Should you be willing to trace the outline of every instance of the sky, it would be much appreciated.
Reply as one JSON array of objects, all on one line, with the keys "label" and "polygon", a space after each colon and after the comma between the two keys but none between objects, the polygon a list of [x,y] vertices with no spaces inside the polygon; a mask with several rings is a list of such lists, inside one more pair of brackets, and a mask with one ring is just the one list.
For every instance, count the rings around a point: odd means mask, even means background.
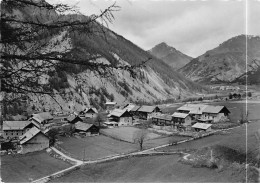
[{"label": "sky", "polygon": [[74,0],[54,0],[72,5],[77,5],[82,13],[86,15],[97,14],[116,1],[116,5],[121,6],[120,11],[114,12],[115,20],[109,26],[113,31],[123,36],[145,50],[148,50],[161,42],[165,42],[169,45],[192,57],[196,57],[217,46],[230,38],[241,34],[260,35],[260,0],[249,0],[246,6],[246,0],[170,0]]}]

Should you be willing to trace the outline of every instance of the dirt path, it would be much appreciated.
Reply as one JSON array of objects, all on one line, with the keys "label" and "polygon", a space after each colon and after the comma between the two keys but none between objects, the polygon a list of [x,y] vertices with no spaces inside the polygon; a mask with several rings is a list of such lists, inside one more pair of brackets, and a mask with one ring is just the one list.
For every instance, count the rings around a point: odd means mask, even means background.
[{"label": "dirt path", "polygon": [[51,149],[57,153],[58,154],[67,159],[76,163],[76,165],[80,165],[84,163],[83,161],[73,158],[63,153],[54,147],[50,147],[50,149]]}]

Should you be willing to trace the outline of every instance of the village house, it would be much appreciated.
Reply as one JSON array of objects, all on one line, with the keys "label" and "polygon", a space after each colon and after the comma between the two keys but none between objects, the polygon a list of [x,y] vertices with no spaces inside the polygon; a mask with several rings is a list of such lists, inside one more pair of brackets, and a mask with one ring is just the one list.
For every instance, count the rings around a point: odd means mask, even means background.
[{"label": "village house", "polygon": [[203,111],[202,115],[198,121],[202,122],[206,122],[211,123],[211,122],[215,123],[217,122],[224,121],[228,120],[228,116],[230,112],[225,106],[214,106],[208,105]]},{"label": "village house", "polygon": [[149,119],[153,117],[153,116],[160,115],[161,113],[161,111],[159,107],[155,106],[149,106],[143,105],[145,106],[142,106],[137,110],[139,118],[142,119],[148,120]]},{"label": "village house", "polygon": [[175,125],[190,126],[191,124],[191,117],[190,115],[185,113],[175,112],[176,113],[172,114],[172,116],[174,124]]},{"label": "village house", "polygon": [[128,111],[133,117],[138,117],[138,109],[142,106],[140,106],[133,104],[129,104],[123,108]]},{"label": "village house", "polygon": [[177,109],[177,112],[182,113],[189,114],[191,118],[192,121],[194,122],[202,116],[203,110],[209,105],[201,104],[186,104],[182,106]]},{"label": "village house", "polygon": [[29,152],[40,151],[44,149],[49,147],[49,139],[41,130],[36,127],[32,127],[32,128],[25,133],[25,134],[20,137],[20,140],[19,145],[21,149],[20,149],[18,153],[24,154]]},{"label": "village house", "polygon": [[78,121],[75,125],[75,133],[78,133],[85,136],[95,135],[99,134],[99,127],[98,127],[94,124],[79,122]]},{"label": "village house", "polygon": [[128,111],[120,109],[115,109],[107,116],[108,118],[108,123],[111,122],[117,122],[118,124],[118,126],[129,126],[133,124],[133,119],[131,115]]},{"label": "village house", "polygon": [[115,108],[117,103],[115,102],[107,102],[105,103],[106,111],[109,113]]},{"label": "village house", "polygon": [[68,123],[74,124],[81,121],[82,122],[83,121],[79,116],[72,114],[68,116],[67,119]]},{"label": "village house", "polygon": [[171,115],[163,114],[159,114],[161,115],[156,115],[152,117],[152,123],[159,126],[172,126],[173,124],[173,117]]},{"label": "village house", "polygon": [[98,112],[96,108],[86,108],[84,111],[86,119],[87,118],[95,118],[97,116]]},{"label": "village house", "polygon": [[196,123],[192,126],[192,130],[193,129],[198,132],[201,131],[203,131],[208,132],[212,130],[211,125],[212,127],[212,124],[202,123]]},{"label": "village house", "polygon": [[18,138],[19,137],[26,133],[28,130],[35,126],[36,125],[29,121],[4,121],[3,124],[3,137],[6,139]]},{"label": "village house", "polygon": [[53,121],[53,116],[48,112],[40,112],[42,113],[33,114],[31,118],[29,120],[33,123],[39,128],[43,127],[46,124],[51,123],[49,122]]}]

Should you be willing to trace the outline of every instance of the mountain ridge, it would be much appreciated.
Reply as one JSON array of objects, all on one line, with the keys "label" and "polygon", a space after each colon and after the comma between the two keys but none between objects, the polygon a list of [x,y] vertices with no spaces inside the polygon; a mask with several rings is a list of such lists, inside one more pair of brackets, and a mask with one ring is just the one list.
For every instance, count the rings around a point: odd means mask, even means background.
[{"label": "mountain ridge", "polygon": [[178,70],[182,73],[188,78],[192,80],[197,82],[208,83],[220,83],[231,82],[245,73],[246,67],[248,68],[245,62],[249,62],[249,67],[251,61],[255,59],[260,60],[260,36],[238,35],[227,40],[220,44],[216,47],[212,49],[207,51],[203,54],[192,60],[186,65]]},{"label": "mountain ridge", "polygon": [[192,57],[189,56],[181,52],[175,48],[171,46],[167,45],[167,43],[165,42],[161,42],[148,51],[149,53],[158,58],[162,60],[170,66],[175,69],[178,69],[182,67],[192,60]]}]

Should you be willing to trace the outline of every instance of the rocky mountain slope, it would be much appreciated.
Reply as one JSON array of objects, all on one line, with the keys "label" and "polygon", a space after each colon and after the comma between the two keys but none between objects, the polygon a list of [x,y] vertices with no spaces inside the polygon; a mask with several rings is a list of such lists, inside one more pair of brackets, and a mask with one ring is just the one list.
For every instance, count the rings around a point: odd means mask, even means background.
[{"label": "rocky mountain slope", "polygon": [[172,47],[167,45],[165,42],[162,42],[154,47],[150,50],[148,52],[158,58],[162,60],[170,66],[175,69],[178,69],[184,66],[193,59],[192,58],[192,57],[186,55]]},{"label": "rocky mountain slope", "polygon": [[[41,82],[50,85],[56,94],[55,96],[51,97],[47,95],[33,94],[29,95],[28,109],[39,111],[45,110],[58,111],[78,111],[87,106],[93,106],[97,108],[104,108],[105,101],[116,101],[119,105],[128,102],[150,102],[172,98],[176,98],[180,93],[184,96],[200,91],[204,90],[201,86],[194,83],[176,72],[168,65],[159,59],[152,57],[152,59],[146,63],[144,67],[139,68],[135,68],[135,76],[131,75],[129,71],[120,69],[107,68],[106,74],[101,74],[96,70],[89,71],[88,66],[78,65],[68,63],[58,64],[55,74],[45,75],[41,78]],[[48,49],[48,53],[53,50],[57,51],[66,51],[72,57],[83,60],[86,55],[99,55],[99,57],[89,63],[102,64],[125,65],[130,67],[141,64],[144,61],[151,57],[151,55],[128,40],[112,31],[104,27],[102,32],[90,36],[86,33],[79,31],[62,30],[48,36],[48,46],[44,50]],[[30,19],[34,19],[35,12],[43,10],[35,10],[31,8],[23,7],[14,11],[16,15]],[[63,20],[88,19],[88,17],[81,15],[58,15]],[[40,14],[44,22],[51,22],[52,19],[58,16],[55,12],[47,13],[49,15],[44,17],[45,11]]]},{"label": "rocky mountain slope", "polygon": [[[228,82],[234,81],[237,78],[244,74],[247,68],[249,72],[252,69],[251,66],[253,60],[260,60],[260,36],[247,36],[247,40],[245,35],[239,35],[228,40],[224,42],[217,47],[204,53],[204,54],[194,59],[189,63],[179,70],[182,73],[188,78],[194,81],[215,83]],[[246,47],[246,40],[248,45]],[[247,66],[246,61],[248,64]]]}]

